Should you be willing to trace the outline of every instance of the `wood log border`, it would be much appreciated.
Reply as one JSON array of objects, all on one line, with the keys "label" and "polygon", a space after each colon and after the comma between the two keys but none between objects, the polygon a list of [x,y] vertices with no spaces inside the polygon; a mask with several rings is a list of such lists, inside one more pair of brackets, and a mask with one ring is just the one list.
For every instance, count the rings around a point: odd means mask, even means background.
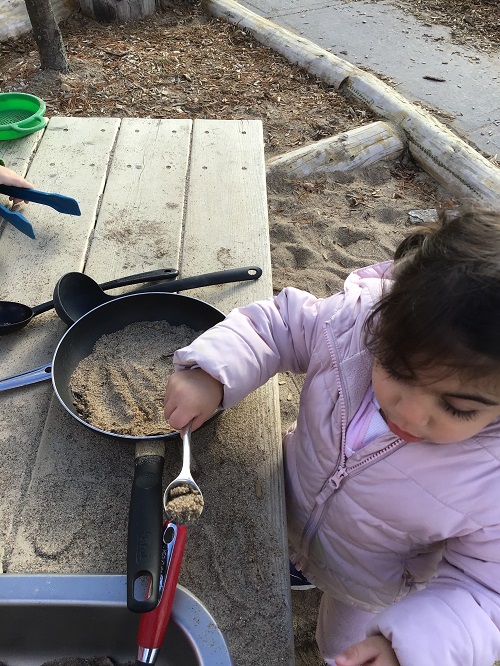
[{"label": "wood log border", "polygon": [[308,175],[314,173],[337,171],[347,171],[368,166],[382,160],[395,159],[401,155],[405,148],[405,144],[391,126],[384,122],[378,121],[321,140],[273,158],[267,161],[267,171],[277,168],[293,174]]},{"label": "wood log border", "polygon": [[[463,203],[496,207],[500,206],[500,169],[448,129],[428,112],[405,99],[402,95],[373,75],[343,60],[303,38],[248,10],[234,0],[203,0],[203,6],[212,15],[240,27],[250,33],[255,39],[334,87],[345,97],[363,105],[382,118],[391,126],[394,135],[402,138],[403,144],[417,163],[450,193]],[[313,145],[305,148],[305,153],[294,157],[314,166],[315,162],[305,156],[326,148],[326,143],[321,146]],[[321,159],[316,155],[318,167],[323,168],[328,157]],[[286,155],[279,158],[290,168],[293,158],[286,159]],[[339,139],[334,137],[329,140],[332,147]]]}]

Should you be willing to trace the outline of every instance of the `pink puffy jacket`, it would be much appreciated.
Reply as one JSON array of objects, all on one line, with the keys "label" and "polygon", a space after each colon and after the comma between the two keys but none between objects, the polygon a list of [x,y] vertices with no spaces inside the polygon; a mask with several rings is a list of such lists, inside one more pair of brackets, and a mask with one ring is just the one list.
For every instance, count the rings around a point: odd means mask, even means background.
[{"label": "pink puffy jacket", "polygon": [[175,355],[177,371],[196,364],[224,383],[224,408],[232,407],[278,372],[306,373],[297,422],[284,438],[290,556],[312,583],[339,600],[369,611],[381,611],[368,629],[373,633],[381,633],[390,640],[402,666],[491,666],[500,656],[500,423],[495,422],[471,439],[455,444],[438,445],[428,442],[406,443],[391,433],[380,437],[347,460],[344,453],[346,427],[361,403],[371,381],[372,359],[364,344],[363,322],[379,298],[384,281],[390,287],[391,262],[360,269],[347,278],[343,292],[323,300],[289,287],[275,297],[235,310],[222,322]]}]

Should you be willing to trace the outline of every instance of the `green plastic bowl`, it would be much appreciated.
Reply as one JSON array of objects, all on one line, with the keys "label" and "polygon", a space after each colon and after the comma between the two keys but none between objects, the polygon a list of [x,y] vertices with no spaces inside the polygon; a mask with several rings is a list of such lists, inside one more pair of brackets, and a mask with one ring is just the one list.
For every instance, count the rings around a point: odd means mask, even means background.
[{"label": "green plastic bowl", "polygon": [[46,109],[46,105],[44,101],[33,95],[24,93],[10,92],[8,93],[0,93],[0,140],[10,140],[20,138],[27,135],[44,128],[48,120],[43,117]]}]

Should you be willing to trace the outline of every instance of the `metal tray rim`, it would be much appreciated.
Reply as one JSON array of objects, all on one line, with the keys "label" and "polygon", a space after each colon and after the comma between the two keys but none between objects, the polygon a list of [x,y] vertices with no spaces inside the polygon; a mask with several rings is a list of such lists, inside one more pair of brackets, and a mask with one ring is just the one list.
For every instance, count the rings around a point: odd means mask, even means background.
[{"label": "metal tray rim", "polygon": [[[0,610],[8,611],[11,607],[38,607],[42,608],[57,607],[104,607],[126,609],[126,576],[116,574],[20,574],[9,573],[0,575]],[[171,619],[187,637],[198,659],[200,666],[233,666],[226,642],[214,619],[199,599],[182,586],[178,584],[172,608]]]}]

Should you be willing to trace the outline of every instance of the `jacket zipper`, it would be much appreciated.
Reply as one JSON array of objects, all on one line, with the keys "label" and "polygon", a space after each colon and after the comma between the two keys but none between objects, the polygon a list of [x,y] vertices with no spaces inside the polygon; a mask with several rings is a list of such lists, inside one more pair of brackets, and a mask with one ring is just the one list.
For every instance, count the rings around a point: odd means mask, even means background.
[{"label": "jacket zipper", "polygon": [[345,391],[341,374],[338,370],[338,355],[335,340],[332,335],[333,345],[328,339],[328,346],[333,349],[333,354],[335,358],[337,369],[337,386],[341,403],[341,447],[336,470],[332,476],[328,479],[323,488],[315,499],[316,504],[307,522],[302,534],[299,548],[303,554],[296,565],[301,569],[308,557],[310,544],[321,522],[327,501],[343,484],[349,478],[358,474],[365,468],[372,465],[379,459],[384,457],[397,448],[405,444],[404,440],[399,438],[379,451],[373,453],[363,460],[349,468],[347,464],[347,458],[345,452],[346,426],[346,413],[344,401]]},{"label": "jacket zipper", "polygon": [[300,548],[303,553],[297,566],[303,566],[307,559],[311,542],[321,522],[328,499],[336,492],[340,489],[346,480],[360,473],[365,468],[370,466],[380,459],[390,454],[394,449],[399,448],[406,443],[399,437],[398,439],[377,452],[375,452],[362,461],[349,468],[345,463],[339,466],[335,472],[328,480],[322,490],[316,498],[316,504],[312,512],[301,537]]}]

